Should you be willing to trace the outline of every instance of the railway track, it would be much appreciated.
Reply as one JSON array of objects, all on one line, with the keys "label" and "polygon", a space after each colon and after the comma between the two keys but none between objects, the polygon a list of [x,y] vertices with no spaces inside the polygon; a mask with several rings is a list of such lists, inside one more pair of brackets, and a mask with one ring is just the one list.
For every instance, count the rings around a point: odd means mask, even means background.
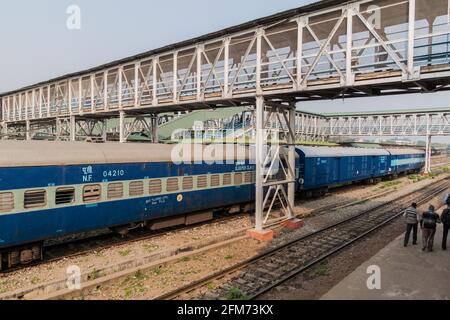
[{"label": "railway track", "polygon": [[[150,240],[171,231],[177,232],[181,232],[212,223],[223,223],[241,219],[243,217],[249,216],[249,213],[240,213],[232,215],[220,214],[214,220],[202,222],[194,225],[174,227],[153,231],[143,228],[132,230],[127,236],[122,237],[111,231],[98,234],[88,237],[84,237],[69,241],[54,242],[44,246],[44,257],[42,261],[38,261],[28,264],[0,271],[0,274],[9,274],[24,268],[36,266],[40,264],[58,261],[62,259],[73,258],[87,254],[95,251],[99,251],[125,244],[131,244],[140,241]],[[313,216],[325,213],[332,209],[349,207],[372,199],[384,196],[388,192],[383,192],[378,194],[372,195],[356,201],[351,199],[338,204],[334,203],[312,210],[307,214]],[[275,220],[269,226],[280,225],[283,220]]]},{"label": "railway track", "polygon": [[[183,287],[156,297],[155,299],[188,299],[200,296],[204,299],[225,299],[230,298],[230,294],[246,299],[254,299],[301,273],[334,254],[340,251],[390,222],[400,216],[405,207],[412,201],[422,204],[430,200],[450,187],[450,182],[447,178],[423,189],[406,195],[360,213],[352,217],[326,227],[310,234],[291,241],[238,264]],[[215,289],[201,296],[202,289],[214,282],[226,282]]]}]

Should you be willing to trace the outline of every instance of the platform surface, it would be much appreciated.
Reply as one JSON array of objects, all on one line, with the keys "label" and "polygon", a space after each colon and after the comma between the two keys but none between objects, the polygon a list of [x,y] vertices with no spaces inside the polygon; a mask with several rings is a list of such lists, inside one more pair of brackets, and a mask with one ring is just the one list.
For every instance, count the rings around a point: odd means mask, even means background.
[{"label": "platform surface", "polygon": [[[412,247],[411,242],[407,248],[403,247],[404,235],[400,236],[359,267],[328,292],[320,299],[329,300],[411,300],[422,299],[431,300],[450,299],[450,241],[448,241],[447,251],[441,250],[442,234],[442,225],[438,225],[434,243],[434,252],[423,252],[421,243],[422,233],[419,227],[418,238],[418,245]],[[370,276],[367,272],[369,266],[380,266],[381,289],[368,289],[367,281]]]}]

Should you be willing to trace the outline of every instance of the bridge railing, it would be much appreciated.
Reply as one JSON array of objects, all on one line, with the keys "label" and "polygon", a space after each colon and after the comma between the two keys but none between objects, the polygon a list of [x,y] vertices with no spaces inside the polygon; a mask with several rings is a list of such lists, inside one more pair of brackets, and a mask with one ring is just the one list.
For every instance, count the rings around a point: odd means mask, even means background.
[{"label": "bridge railing", "polygon": [[70,115],[103,113],[112,111],[184,105],[205,104],[220,104],[226,101],[253,98],[258,95],[281,95],[330,90],[338,93],[344,88],[397,84],[399,88],[417,81],[436,78],[450,77],[449,40],[450,34],[448,0],[364,0],[355,3],[332,7],[286,18],[196,43],[133,59],[118,64],[39,85],[1,96],[2,119],[7,122],[33,120]]}]

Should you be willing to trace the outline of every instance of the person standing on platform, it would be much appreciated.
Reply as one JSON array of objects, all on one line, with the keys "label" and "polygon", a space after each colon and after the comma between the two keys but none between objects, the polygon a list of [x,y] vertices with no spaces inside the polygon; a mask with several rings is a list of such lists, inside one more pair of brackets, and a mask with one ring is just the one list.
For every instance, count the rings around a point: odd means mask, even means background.
[{"label": "person standing on platform", "polygon": [[422,250],[425,251],[432,252],[433,250],[434,238],[436,230],[436,224],[441,223],[439,215],[435,211],[435,207],[432,205],[430,205],[429,210],[422,215],[421,224],[423,235],[423,246]]},{"label": "person standing on platform", "polygon": [[410,239],[411,230],[413,233],[413,245],[417,245],[417,240],[418,224],[420,220],[419,215],[417,211],[417,205],[416,203],[412,203],[410,207],[406,209],[403,215],[405,219],[406,225],[406,231],[404,241],[404,247],[408,247],[409,237]]},{"label": "person standing on platform", "polygon": [[450,203],[447,203],[447,208],[443,210],[441,217],[441,219],[443,226],[443,233],[442,246],[442,250],[447,250],[447,240],[448,232],[450,228]]}]

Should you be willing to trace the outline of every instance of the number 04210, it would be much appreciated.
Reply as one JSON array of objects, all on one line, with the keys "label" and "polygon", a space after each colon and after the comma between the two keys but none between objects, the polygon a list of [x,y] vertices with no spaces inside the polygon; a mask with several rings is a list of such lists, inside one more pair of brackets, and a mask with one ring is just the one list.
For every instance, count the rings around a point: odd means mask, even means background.
[{"label": "number 04210", "polygon": [[103,177],[119,177],[124,176],[125,172],[124,170],[111,170],[107,171],[104,171],[103,173]]}]

